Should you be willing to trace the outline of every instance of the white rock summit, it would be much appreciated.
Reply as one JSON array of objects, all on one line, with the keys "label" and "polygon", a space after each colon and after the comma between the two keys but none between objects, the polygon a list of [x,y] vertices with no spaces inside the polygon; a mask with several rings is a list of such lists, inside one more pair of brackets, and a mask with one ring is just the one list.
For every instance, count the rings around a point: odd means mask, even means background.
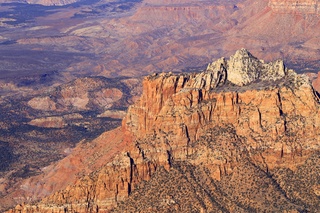
[{"label": "white rock summit", "polygon": [[287,71],[282,60],[278,60],[274,62],[266,63],[258,59],[245,49],[240,49],[232,56],[231,56],[229,60],[222,58],[212,63],[208,64],[206,71],[215,73],[218,72],[226,71],[226,79],[232,83],[239,86],[243,86],[255,81],[259,79],[263,81],[268,80],[272,80],[274,81],[282,78],[286,75]]}]

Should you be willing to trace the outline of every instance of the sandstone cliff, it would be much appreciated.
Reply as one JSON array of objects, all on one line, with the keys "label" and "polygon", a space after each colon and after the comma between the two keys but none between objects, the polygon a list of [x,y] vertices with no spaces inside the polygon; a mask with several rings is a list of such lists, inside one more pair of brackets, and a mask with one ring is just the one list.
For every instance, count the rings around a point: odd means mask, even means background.
[{"label": "sandstone cliff", "polygon": [[257,59],[245,49],[241,49],[228,59],[222,58],[215,62],[209,64],[206,70],[200,73],[182,74],[165,73],[148,76],[143,80],[143,93],[140,99],[130,107],[122,125],[123,135],[126,139],[127,145],[122,153],[116,156],[95,172],[83,177],[74,184],[45,198],[36,205],[20,205],[8,212],[109,212],[199,212],[316,212],[319,208],[319,185],[320,181],[319,156],[320,123],[319,118],[319,98],[305,75],[299,75],[284,66],[282,61],[266,63]]}]

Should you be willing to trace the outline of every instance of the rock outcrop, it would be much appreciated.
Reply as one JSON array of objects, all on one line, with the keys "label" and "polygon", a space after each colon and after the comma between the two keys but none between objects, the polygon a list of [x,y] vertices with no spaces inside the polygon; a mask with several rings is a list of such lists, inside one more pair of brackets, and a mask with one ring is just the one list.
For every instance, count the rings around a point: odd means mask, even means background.
[{"label": "rock outcrop", "polygon": [[232,83],[236,85],[241,86],[251,83],[257,80],[268,81],[275,81],[282,78],[286,76],[286,70],[284,66],[283,61],[280,60],[266,64],[253,56],[248,52],[244,49],[240,49],[242,50],[237,51],[233,57],[232,55],[227,63],[223,58],[219,60],[208,65],[207,71],[216,72],[220,68],[221,78],[217,73],[215,78],[219,81],[222,78],[225,78]]},{"label": "rock outcrop", "polygon": [[66,84],[64,84],[41,96],[35,97],[28,101],[29,106],[36,110],[56,112],[80,111],[93,109],[95,108],[108,109],[115,105],[124,105],[123,101],[124,97],[123,92],[126,88],[125,84],[116,80],[103,78],[104,77],[88,77],[84,78],[79,78]]},{"label": "rock outcrop", "polygon": [[130,107],[122,125],[123,135],[127,142],[125,150],[95,172],[80,179],[77,183],[47,197],[35,205],[22,205],[9,212],[109,212],[164,212],[168,211],[183,212],[262,212],[266,211],[277,212],[300,212],[307,211],[316,212],[319,208],[319,152],[320,127],[319,114],[319,98],[305,75],[299,75],[284,66],[282,60],[266,64],[252,56],[247,50],[241,49],[228,59],[221,59],[208,65],[204,72],[175,74],[170,73],[154,74],[145,78],[143,82],[143,93],[140,99]]},{"label": "rock outcrop", "polygon": [[269,5],[275,12],[290,13],[296,13],[313,14],[320,15],[320,9],[319,11],[320,1],[318,0],[273,0],[269,0]]}]

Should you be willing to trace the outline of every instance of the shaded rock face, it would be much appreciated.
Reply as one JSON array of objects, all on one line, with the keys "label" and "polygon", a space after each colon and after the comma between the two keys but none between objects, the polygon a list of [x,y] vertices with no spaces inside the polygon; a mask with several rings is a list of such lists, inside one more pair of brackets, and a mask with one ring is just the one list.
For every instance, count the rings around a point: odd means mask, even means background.
[{"label": "shaded rock face", "polygon": [[128,112],[122,123],[123,140],[127,141],[124,151],[100,169],[76,182],[76,184],[47,197],[36,205],[22,205],[11,211],[46,212],[188,212],[300,212],[307,211],[316,212],[319,208],[319,143],[320,128],[319,113],[319,100],[306,76],[297,74],[292,70],[286,68],[281,61],[266,64],[258,60],[243,48],[228,60],[221,59],[208,65],[207,69],[201,73],[181,74],[166,73],[150,75],[144,79],[142,96],[135,104],[129,107]]},{"label": "shaded rock face", "polygon": [[313,86],[318,93],[320,93],[320,73],[319,71],[312,83],[313,85]]}]

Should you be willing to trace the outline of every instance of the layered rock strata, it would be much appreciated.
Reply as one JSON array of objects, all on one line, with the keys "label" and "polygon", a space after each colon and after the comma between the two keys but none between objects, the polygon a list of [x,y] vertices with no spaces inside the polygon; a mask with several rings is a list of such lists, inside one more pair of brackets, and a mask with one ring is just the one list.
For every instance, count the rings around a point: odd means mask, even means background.
[{"label": "layered rock strata", "polygon": [[172,212],[299,212],[308,211],[315,212],[319,207],[319,187],[320,183],[319,154],[320,125],[319,116],[319,99],[306,76],[297,74],[284,66],[282,60],[267,64],[257,59],[243,48],[228,60],[223,58],[209,65],[205,72],[186,74],[176,74],[168,73],[156,74],[146,77],[143,82],[143,93],[140,99],[130,107],[122,125],[125,138],[130,141],[124,152],[118,155],[99,170],[81,179],[75,184],[44,199],[36,205],[20,205],[10,212],[107,212]]},{"label": "layered rock strata", "polygon": [[318,0],[280,0],[282,1],[276,0],[269,0],[269,7],[270,7],[276,12],[290,13],[291,12],[301,13],[308,14],[320,14],[319,5],[320,5],[320,1]]}]

